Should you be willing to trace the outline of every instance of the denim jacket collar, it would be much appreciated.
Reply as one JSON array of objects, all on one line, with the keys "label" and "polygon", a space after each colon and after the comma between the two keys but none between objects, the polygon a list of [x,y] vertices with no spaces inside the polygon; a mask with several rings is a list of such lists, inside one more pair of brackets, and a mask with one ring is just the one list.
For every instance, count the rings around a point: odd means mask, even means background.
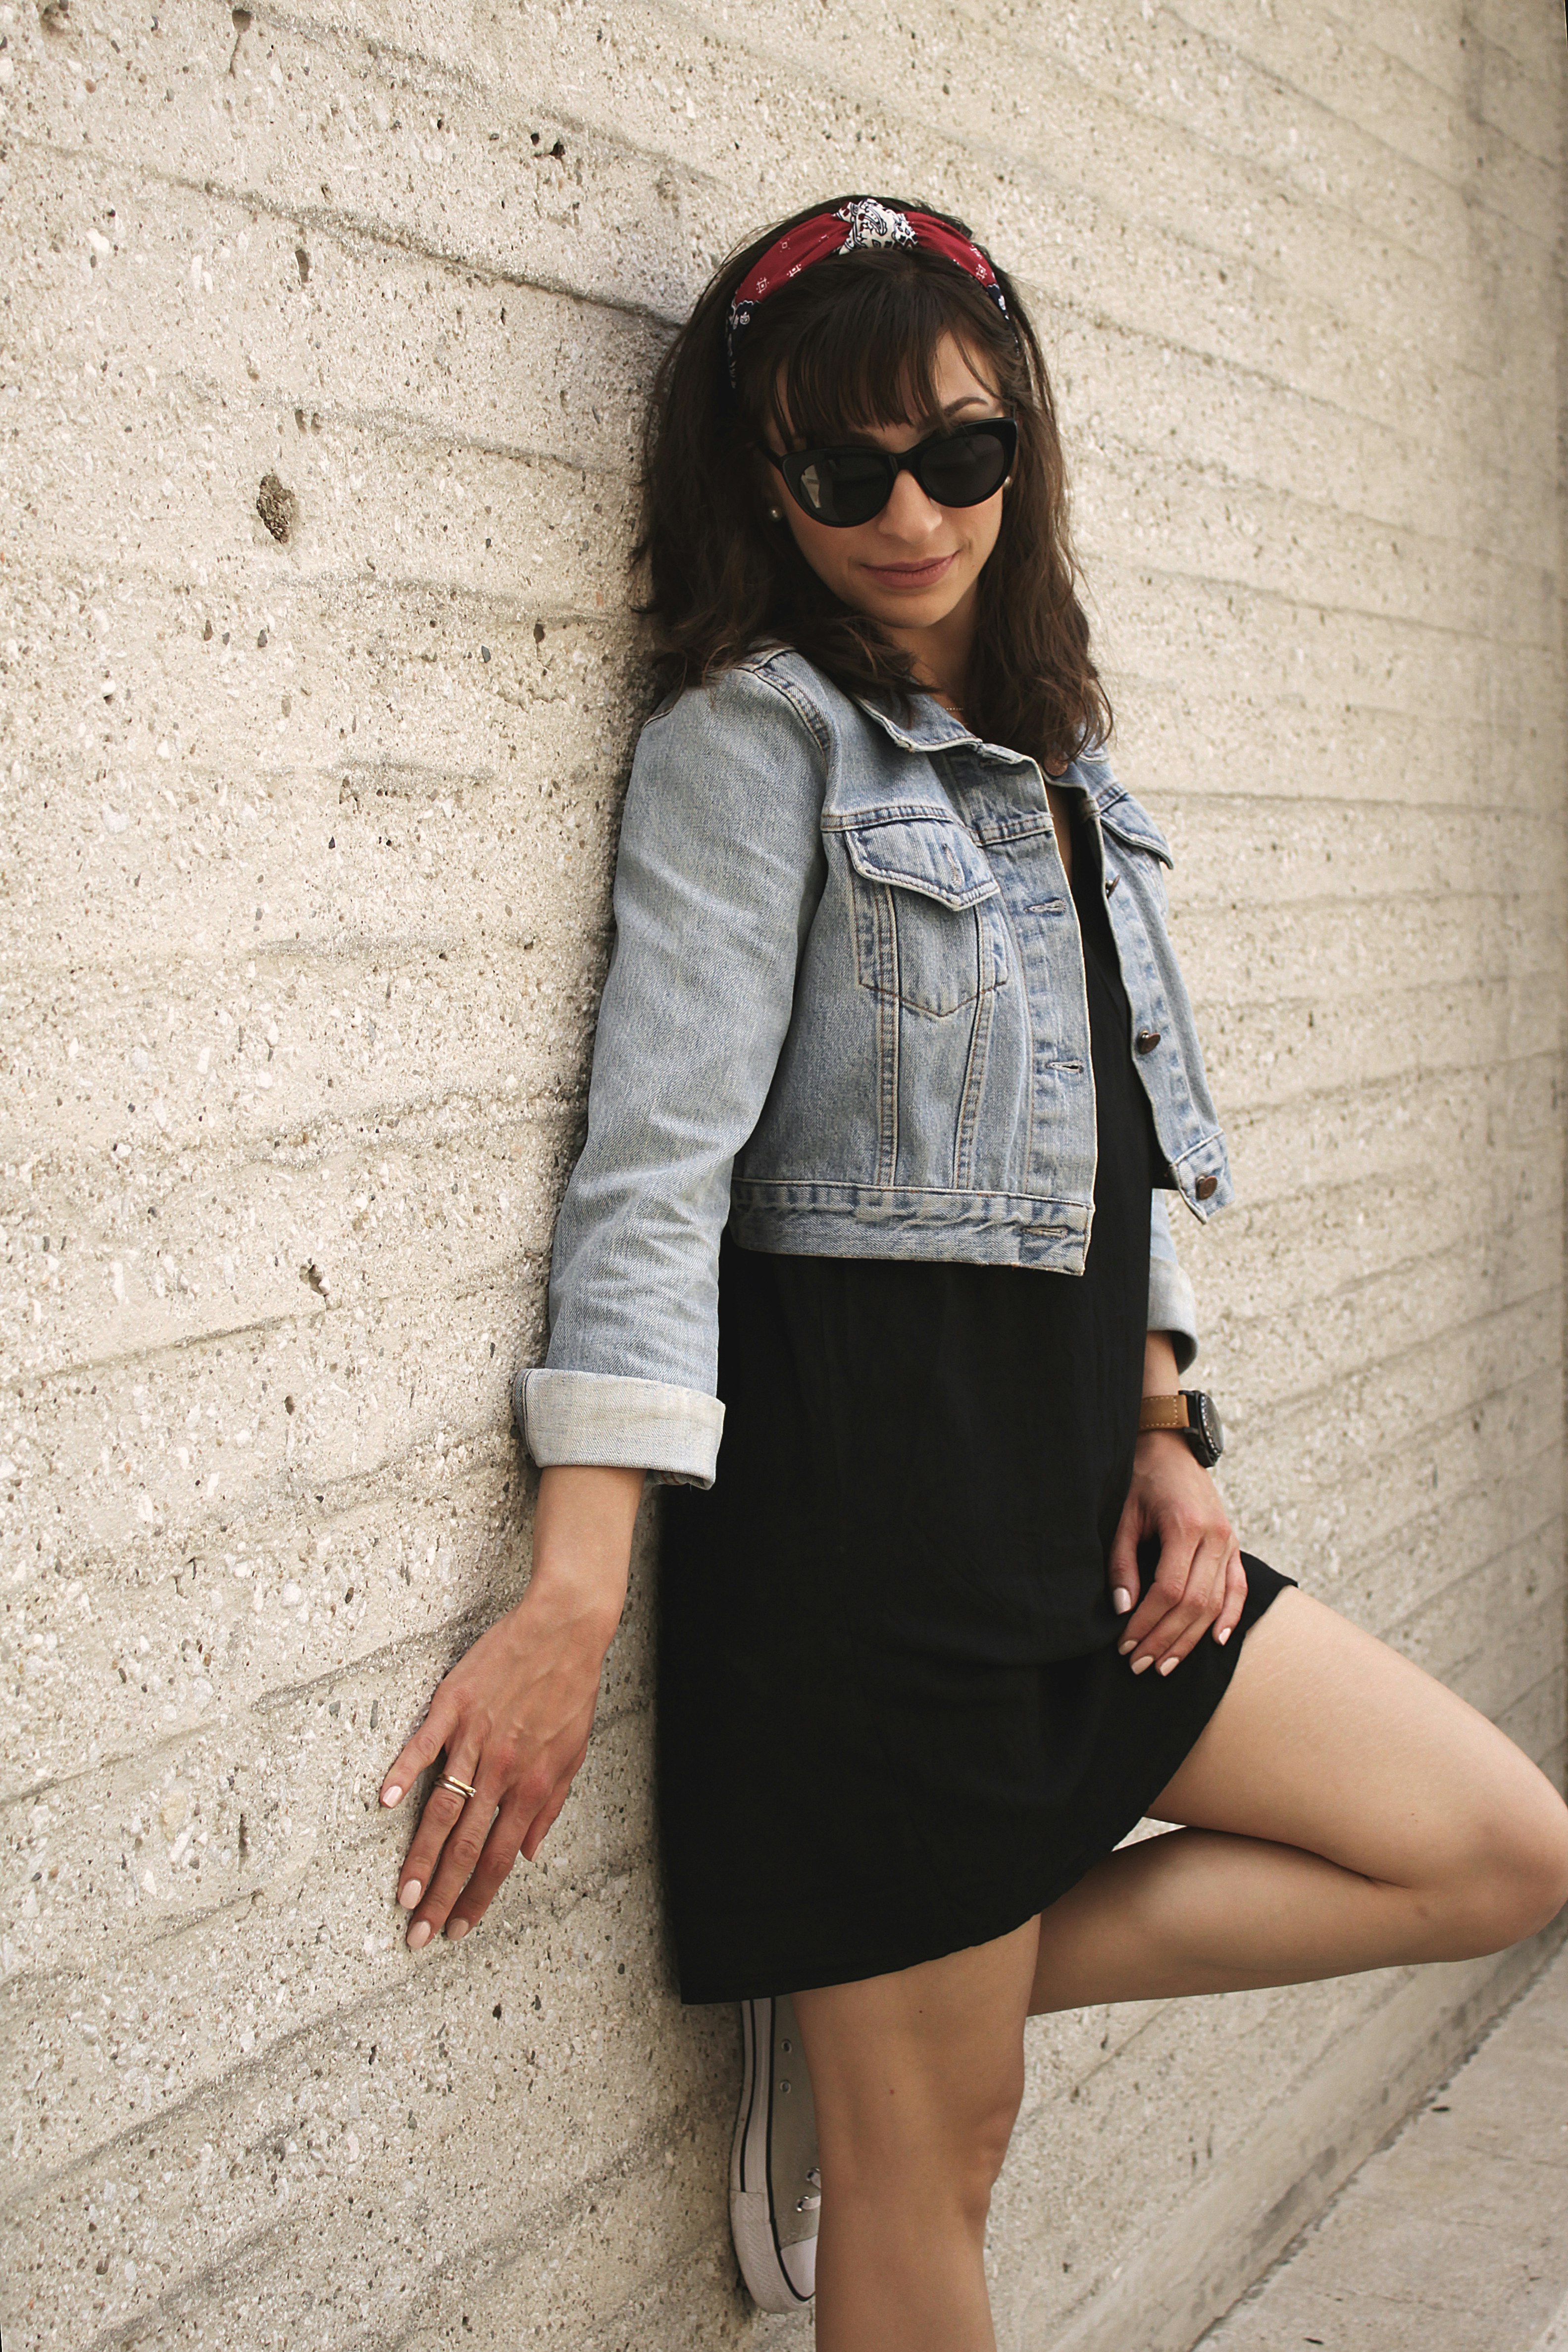
[{"label": "denim jacket collar", "polygon": [[[1034,765],[1026,755],[1004,746],[989,743],[962,723],[932,697],[923,693],[915,698],[913,714],[906,719],[896,719],[867,696],[853,697],[859,708],[904,750],[929,753],[971,749],[1000,763]],[[1175,861],[1166,838],[1140,805],[1127,793],[1103,762],[1091,755],[1073,761],[1060,778],[1051,779],[1064,789],[1084,791],[1092,802],[1102,823],[1127,845],[1149,851],[1168,868]]]},{"label": "denim jacket collar", "polygon": [[896,718],[868,696],[854,696],[854,702],[903,750],[929,753],[965,748],[977,749],[994,758],[1012,763],[1021,762],[1026,756],[1003,747],[988,744],[928,694],[920,692],[913,698],[914,709],[909,718]]}]

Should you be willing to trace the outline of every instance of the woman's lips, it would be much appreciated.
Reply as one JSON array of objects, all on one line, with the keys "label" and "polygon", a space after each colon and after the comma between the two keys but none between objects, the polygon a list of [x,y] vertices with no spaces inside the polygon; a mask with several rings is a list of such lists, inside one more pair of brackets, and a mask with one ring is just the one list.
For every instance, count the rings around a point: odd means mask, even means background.
[{"label": "woman's lips", "polygon": [[956,561],[956,551],[920,563],[885,566],[870,564],[864,566],[867,574],[881,586],[895,590],[921,590],[940,581]]}]

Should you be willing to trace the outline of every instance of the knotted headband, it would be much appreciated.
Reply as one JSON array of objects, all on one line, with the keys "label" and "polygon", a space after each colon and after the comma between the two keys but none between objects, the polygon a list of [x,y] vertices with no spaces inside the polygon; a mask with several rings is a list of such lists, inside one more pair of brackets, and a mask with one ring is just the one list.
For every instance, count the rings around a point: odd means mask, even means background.
[{"label": "knotted headband", "polygon": [[917,247],[945,255],[984,288],[1005,318],[1008,308],[990,261],[982,249],[952,226],[926,211],[899,209],[867,196],[799,223],[774,242],[736,289],[727,316],[727,348],[731,384],[736,383],[737,349],[758,304],[770,293],[816,262],[859,250],[885,250],[899,247]]}]

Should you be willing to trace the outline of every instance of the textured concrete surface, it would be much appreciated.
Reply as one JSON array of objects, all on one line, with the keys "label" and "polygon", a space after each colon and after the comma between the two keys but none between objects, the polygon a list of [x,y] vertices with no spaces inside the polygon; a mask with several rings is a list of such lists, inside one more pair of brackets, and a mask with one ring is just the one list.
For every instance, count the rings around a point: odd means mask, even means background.
[{"label": "textured concrete surface", "polygon": [[[400,1830],[375,1809],[376,1780],[441,1669],[526,1575],[531,1487],[506,1418],[511,1370],[539,1343],[550,1220],[578,1132],[620,789],[643,696],[625,572],[637,413],[653,354],[721,250],[767,217],[848,184],[964,210],[1030,289],[1055,369],[1124,772],[1175,839],[1174,909],[1235,1152],[1242,1205],[1186,1249],[1232,1436],[1227,1483],[1249,1543],[1474,1698],[1560,1776],[1563,1759],[1563,689],[1560,477],[1563,26],[1555,0],[1185,0],[578,5],[361,0],[241,12],[196,0],[4,0],[0,7],[0,1580],[5,2347],[569,2345],[576,2352],[803,2341],[737,2294],[722,2194],[736,2027],[673,1999],[650,1824],[646,1540],[588,1770],[551,1843],[467,1944],[407,1959],[392,1899]],[[1464,2050],[1531,1960],[1215,2002],[1082,2012],[1031,2032],[1030,2091],[991,2237],[1007,2346],[1184,2352]]]},{"label": "textured concrete surface", "polygon": [[1393,2142],[1366,2161],[1322,2219],[1226,2320],[1203,2337],[1204,2352],[1293,2352],[1298,2346],[1321,2346],[1328,2352],[1551,2352],[1568,2341],[1568,1952],[1554,1961],[1450,2081],[1440,2085]]}]

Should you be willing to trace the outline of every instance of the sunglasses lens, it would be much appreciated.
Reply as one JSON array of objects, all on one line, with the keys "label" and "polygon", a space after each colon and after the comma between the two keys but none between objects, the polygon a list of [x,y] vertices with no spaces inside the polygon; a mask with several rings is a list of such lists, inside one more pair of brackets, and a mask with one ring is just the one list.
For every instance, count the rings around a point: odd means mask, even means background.
[{"label": "sunglasses lens", "polygon": [[815,453],[790,482],[806,510],[821,522],[844,527],[867,520],[886,504],[890,489],[888,465],[875,451],[847,450]]},{"label": "sunglasses lens", "polygon": [[[782,470],[792,494],[802,508],[816,520],[830,526],[852,527],[870,520],[886,507],[901,467],[898,460],[874,448],[851,446],[798,453],[783,460]],[[906,458],[927,497],[941,506],[962,508],[977,505],[996,494],[1009,473],[1017,446],[1016,427],[1009,419],[933,438]]]},{"label": "sunglasses lens", "polygon": [[1012,451],[1012,436],[982,428],[930,444],[919,467],[919,479],[928,497],[938,505],[959,508],[979,504],[998,490],[1009,468]]}]

